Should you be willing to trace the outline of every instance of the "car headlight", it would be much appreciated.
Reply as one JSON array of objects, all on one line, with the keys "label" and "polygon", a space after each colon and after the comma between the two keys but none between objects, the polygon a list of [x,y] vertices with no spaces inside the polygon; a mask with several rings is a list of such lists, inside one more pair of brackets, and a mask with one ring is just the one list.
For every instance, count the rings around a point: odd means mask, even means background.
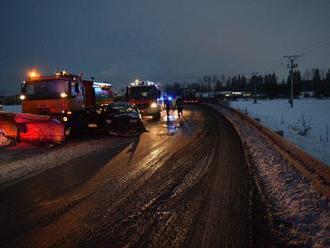
[{"label": "car headlight", "polygon": [[150,107],[153,108],[157,108],[157,103],[153,102],[154,103],[151,103]]},{"label": "car headlight", "polygon": [[67,93],[63,92],[61,93],[60,94],[61,99],[62,98],[66,98],[68,96]]}]

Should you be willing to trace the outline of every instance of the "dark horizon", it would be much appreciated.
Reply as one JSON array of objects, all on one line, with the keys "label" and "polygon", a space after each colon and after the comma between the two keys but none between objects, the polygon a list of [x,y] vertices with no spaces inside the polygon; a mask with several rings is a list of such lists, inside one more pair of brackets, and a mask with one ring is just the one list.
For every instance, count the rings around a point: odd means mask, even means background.
[{"label": "dark horizon", "polygon": [[286,61],[281,56],[298,53],[306,56],[299,60],[299,68],[302,73],[307,69],[317,68],[327,71],[330,67],[330,33],[328,29],[330,1],[321,0],[316,3],[309,1],[279,1],[268,3],[259,0],[241,1],[211,1],[204,2],[183,0],[179,3],[172,1],[161,2],[144,0],[138,3],[131,1],[124,2],[115,0],[109,1],[101,0],[90,2],[86,0],[78,1],[33,1],[4,2],[0,11],[1,27],[3,34],[1,41],[0,55],[2,62],[0,66],[0,93],[17,92],[29,69],[37,68],[44,74],[51,74],[58,70],[64,69],[74,73],[83,72],[86,77],[94,76],[97,80],[106,80],[122,86],[135,77],[165,82],[197,81],[198,76],[210,74],[225,75],[254,72],[258,72],[262,74],[275,72],[279,77],[287,77]]}]

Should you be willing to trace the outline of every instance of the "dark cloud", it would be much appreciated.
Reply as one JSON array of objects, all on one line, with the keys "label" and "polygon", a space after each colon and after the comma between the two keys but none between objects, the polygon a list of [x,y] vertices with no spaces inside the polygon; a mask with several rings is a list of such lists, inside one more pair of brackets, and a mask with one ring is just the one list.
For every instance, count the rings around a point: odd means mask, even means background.
[{"label": "dark cloud", "polygon": [[[41,1],[32,0],[28,1],[7,1],[2,4],[0,12],[0,25],[2,32],[0,43],[0,92],[18,90],[19,82],[24,78],[26,70],[31,67],[38,67],[45,73],[52,73],[56,70],[65,68],[73,72],[83,72],[88,76],[92,75],[102,80],[113,80],[124,84],[133,76],[146,76],[161,80],[182,80],[203,73],[234,73],[254,71],[265,72],[278,71],[283,74],[286,69],[280,66],[280,59],[282,55],[304,50],[322,41],[330,40],[329,22],[330,1],[325,0],[313,1],[303,0],[281,1],[243,0],[239,1],[199,0],[164,1],[158,0],[121,1],[101,0]],[[319,67],[325,69],[330,67],[330,46],[324,46],[309,53],[300,64],[300,69]]]}]

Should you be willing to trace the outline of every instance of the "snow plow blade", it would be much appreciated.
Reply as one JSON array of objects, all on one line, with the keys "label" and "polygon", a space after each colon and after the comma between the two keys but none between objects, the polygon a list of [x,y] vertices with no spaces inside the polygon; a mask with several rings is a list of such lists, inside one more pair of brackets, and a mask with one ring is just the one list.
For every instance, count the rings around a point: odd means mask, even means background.
[{"label": "snow plow blade", "polygon": [[58,120],[53,118],[49,116],[43,116],[30,114],[20,113],[0,113],[0,134],[4,137],[14,140],[18,142],[21,141],[35,143],[55,143],[57,144],[63,142],[65,139],[65,135],[64,126]]}]

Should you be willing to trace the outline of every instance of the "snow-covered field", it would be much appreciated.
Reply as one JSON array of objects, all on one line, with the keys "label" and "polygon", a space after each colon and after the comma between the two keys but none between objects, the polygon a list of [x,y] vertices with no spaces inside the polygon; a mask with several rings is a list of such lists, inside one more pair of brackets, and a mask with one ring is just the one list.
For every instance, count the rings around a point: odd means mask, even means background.
[{"label": "snow-covered field", "polygon": [[10,112],[21,112],[21,105],[4,105],[3,107],[3,111]]},{"label": "snow-covered field", "polygon": [[287,139],[315,157],[329,165],[330,165],[330,99],[325,100],[311,99],[295,99],[293,108],[291,109],[287,99],[277,99],[275,100],[259,100],[255,105],[252,100],[246,100],[232,101],[231,106],[242,111],[247,113],[255,118],[260,119],[260,122],[275,131],[284,131],[284,138]]}]

